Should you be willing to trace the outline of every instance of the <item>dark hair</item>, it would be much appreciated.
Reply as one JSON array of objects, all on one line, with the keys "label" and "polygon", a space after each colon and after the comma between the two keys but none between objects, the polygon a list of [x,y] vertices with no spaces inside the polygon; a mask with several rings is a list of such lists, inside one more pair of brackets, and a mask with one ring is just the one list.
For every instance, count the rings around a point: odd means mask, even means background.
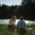
[{"label": "dark hair", "polygon": [[20,16],[20,20],[23,20],[23,16]]}]

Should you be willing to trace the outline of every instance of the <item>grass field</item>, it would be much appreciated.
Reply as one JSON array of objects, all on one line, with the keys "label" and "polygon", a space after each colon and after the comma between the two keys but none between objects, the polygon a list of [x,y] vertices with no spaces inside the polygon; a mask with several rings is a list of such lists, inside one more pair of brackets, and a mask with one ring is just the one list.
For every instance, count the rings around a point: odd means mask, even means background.
[{"label": "grass field", "polygon": [[[8,25],[0,25],[0,35],[19,35],[16,31],[12,31],[14,32],[11,31],[9,31],[7,30],[8,26]],[[35,35],[35,25],[30,25],[32,26],[28,26],[32,28],[32,32],[30,33],[28,32],[24,34],[27,35]]]}]

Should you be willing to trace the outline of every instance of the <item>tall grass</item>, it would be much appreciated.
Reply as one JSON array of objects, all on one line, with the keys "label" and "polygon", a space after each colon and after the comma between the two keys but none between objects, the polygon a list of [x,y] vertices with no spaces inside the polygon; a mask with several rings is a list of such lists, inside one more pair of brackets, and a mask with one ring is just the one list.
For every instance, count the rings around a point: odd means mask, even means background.
[{"label": "tall grass", "polygon": [[[0,24],[0,35],[19,35],[18,32],[14,31],[9,31],[7,30],[8,26],[9,25],[4,25]],[[31,33],[29,32],[25,33],[25,35],[35,35],[35,25],[29,25],[27,26],[32,28],[32,32]]]}]

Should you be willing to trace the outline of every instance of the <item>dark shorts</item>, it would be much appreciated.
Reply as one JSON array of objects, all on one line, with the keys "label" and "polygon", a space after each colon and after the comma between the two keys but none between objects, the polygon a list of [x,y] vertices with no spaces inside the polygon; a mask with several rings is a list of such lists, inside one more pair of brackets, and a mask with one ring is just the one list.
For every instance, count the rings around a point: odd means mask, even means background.
[{"label": "dark shorts", "polygon": [[21,29],[17,29],[17,32],[26,32],[25,28]]},{"label": "dark shorts", "polygon": [[18,31],[23,32],[25,31],[25,29],[21,29]]},{"label": "dark shorts", "polygon": [[14,29],[12,25],[8,25],[8,30],[12,30],[13,32]]},{"label": "dark shorts", "polygon": [[25,28],[23,29],[17,29],[17,32],[21,35],[25,34],[26,33]]}]

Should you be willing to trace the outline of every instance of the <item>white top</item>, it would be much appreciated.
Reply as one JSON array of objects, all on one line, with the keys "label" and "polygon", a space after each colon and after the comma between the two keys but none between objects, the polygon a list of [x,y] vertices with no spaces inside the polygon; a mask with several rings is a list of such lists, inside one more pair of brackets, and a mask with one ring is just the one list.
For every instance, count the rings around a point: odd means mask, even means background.
[{"label": "white top", "polygon": [[15,21],[11,20],[9,21],[9,25],[15,24]]},{"label": "white top", "polygon": [[17,26],[19,28],[24,28],[25,26],[25,22],[23,20],[19,20],[21,21],[18,21]]}]

